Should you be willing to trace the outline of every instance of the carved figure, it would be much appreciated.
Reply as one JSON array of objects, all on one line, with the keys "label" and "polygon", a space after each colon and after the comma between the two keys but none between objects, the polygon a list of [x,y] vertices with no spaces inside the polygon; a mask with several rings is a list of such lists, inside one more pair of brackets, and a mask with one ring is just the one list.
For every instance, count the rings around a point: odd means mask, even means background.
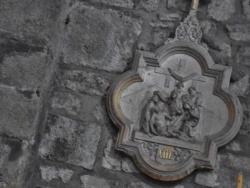
[{"label": "carved figure", "polygon": [[188,89],[188,93],[184,93],[183,90],[184,86],[182,82],[179,82],[171,93],[169,97],[165,99],[161,98],[158,91],[154,92],[153,96],[148,102],[146,106],[144,117],[143,126],[143,131],[149,135],[152,136],[152,135],[178,138],[186,140],[194,137],[197,131],[196,128],[198,124],[200,117],[200,109],[202,102],[202,94],[199,92],[197,92],[195,87],[191,87]]},{"label": "carved figure", "polygon": [[196,127],[200,118],[200,111],[199,107],[201,107],[202,101],[202,95],[199,91],[198,93],[194,87],[190,87],[188,90],[188,92],[189,94],[184,95],[183,98],[183,107],[185,114],[184,118],[183,123],[182,131],[189,137],[191,137],[195,136],[196,131]]}]

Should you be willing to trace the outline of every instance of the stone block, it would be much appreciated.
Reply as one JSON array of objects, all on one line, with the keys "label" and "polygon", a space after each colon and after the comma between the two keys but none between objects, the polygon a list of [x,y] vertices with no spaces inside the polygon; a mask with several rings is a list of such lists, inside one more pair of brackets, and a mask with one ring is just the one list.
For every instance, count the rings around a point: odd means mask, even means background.
[{"label": "stone block", "polygon": [[230,38],[237,41],[250,41],[250,24],[228,24],[227,26],[227,30],[228,28]]},{"label": "stone block", "polygon": [[245,17],[248,19],[250,19],[250,0],[243,0],[242,3],[243,8]]},{"label": "stone block", "polygon": [[82,183],[82,187],[87,188],[95,188],[99,187],[106,188],[111,188],[111,186],[110,186],[108,181],[102,178],[92,176],[88,175],[84,175],[80,177],[80,179]]},{"label": "stone block", "polygon": [[21,186],[24,182],[25,173],[25,169],[28,163],[27,162],[30,156],[29,154],[30,150],[30,143],[24,140],[22,142],[21,140],[8,137],[3,137],[3,140],[1,137],[0,144],[0,174],[1,174],[0,181],[0,187],[12,188],[13,187],[21,187]]},{"label": "stone block", "polygon": [[54,92],[51,103],[52,111],[58,114],[67,115],[73,116],[86,122],[98,122],[102,123],[104,122],[105,114],[104,106],[102,106],[101,98],[97,96],[93,96],[81,94],[73,94],[68,92],[62,91],[56,91],[58,92]]},{"label": "stone block", "polygon": [[123,157],[118,154],[115,149],[115,142],[113,139],[109,139],[106,147],[104,150],[104,155],[102,161],[102,166],[107,169],[118,171],[131,172],[135,173],[139,173],[137,169],[134,165],[134,164],[131,160],[131,159]]},{"label": "stone block", "polygon": [[227,148],[225,149],[237,152],[242,150],[240,143],[235,141],[233,141],[225,147]]},{"label": "stone block", "polygon": [[249,93],[249,88],[250,84],[249,79],[250,79],[248,74],[247,74],[242,78],[240,79],[236,82],[231,83],[230,85],[230,89],[238,96],[247,97]]},{"label": "stone block", "polygon": [[185,11],[189,10],[190,6],[190,3],[188,1],[184,0],[168,0],[167,7],[170,8],[174,8],[180,10]]},{"label": "stone block", "polygon": [[250,50],[250,47],[241,47],[238,53],[237,54],[237,63],[241,64],[242,65],[250,67],[250,52],[249,54]]},{"label": "stone block", "polygon": [[112,10],[101,10],[93,7],[82,5],[81,4],[69,13],[70,19],[71,20],[67,26],[63,44],[62,51],[64,62],[68,64],[81,65],[104,70],[113,71],[123,71],[127,67],[128,59],[133,58],[133,47],[141,32],[142,21],[132,15],[126,14]]},{"label": "stone block", "polygon": [[221,155],[222,164],[220,164],[231,169],[234,169],[236,171],[245,171],[249,172],[250,170],[250,158],[241,156],[237,156],[230,154],[225,154],[227,155],[223,154],[225,155]]},{"label": "stone block", "polygon": [[217,32],[217,28],[215,23],[210,21],[204,20],[206,21],[201,21],[200,24],[201,28],[203,32],[203,34],[210,36],[215,36],[216,32]]},{"label": "stone block", "polygon": [[128,184],[127,188],[150,188],[152,187],[142,182],[132,182]]},{"label": "stone block", "polygon": [[65,71],[60,71],[57,76],[56,82],[56,86],[59,88],[72,90],[72,91],[80,93],[94,95],[101,96],[105,94],[108,89],[110,85],[110,80],[102,74],[100,74],[93,72],[89,71],[71,70],[73,71],[63,70]]},{"label": "stone block", "polygon": [[46,182],[50,182],[51,180],[60,178],[61,179],[63,183],[65,183],[69,182],[74,174],[75,173],[71,170],[67,169],[56,169],[55,167],[49,166],[41,166],[40,169],[42,179],[46,181]]},{"label": "stone block", "polygon": [[13,53],[6,56],[4,58],[1,64],[0,65],[0,82],[12,86],[14,86],[20,89],[31,90],[33,90],[40,89],[45,80],[45,74],[48,67],[47,54],[46,50],[45,52],[23,53]]},{"label": "stone block", "polygon": [[232,17],[236,10],[235,6],[235,0],[214,0],[209,4],[208,9],[208,15],[214,19],[218,21],[225,21]]},{"label": "stone block", "polygon": [[22,138],[31,139],[34,135],[36,120],[37,111],[40,107],[40,99],[33,93],[25,92],[18,90],[13,87],[7,87],[0,85],[0,112],[1,116],[0,127],[0,134],[4,134],[15,137]]},{"label": "stone block", "polygon": [[217,182],[218,176],[216,173],[210,172],[205,172],[201,173],[201,172],[197,174],[195,178],[195,183],[201,185],[208,187],[218,187],[220,184]]},{"label": "stone block", "polygon": [[62,116],[50,115],[48,117],[47,126],[47,130],[41,142],[39,149],[39,154],[42,158],[46,158],[52,160],[61,161],[73,165],[83,167],[87,169],[93,169],[94,162],[96,157],[97,147],[100,137],[101,130],[100,126],[92,123],[88,123],[88,124],[75,121]]},{"label": "stone block", "polygon": [[[132,8],[134,7],[134,3],[133,0],[93,0],[94,2],[103,3],[107,4],[108,5],[120,7],[127,8]],[[83,1],[85,0],[80,0]]]},{"label": "stone block", "polygon": [[149,12],[156,11],[158,8],[160,4],[160,0],[142,0],[141,2],[140,0],[140,5],[142,8],[143,9]]},{"label": "stone block", "polygon": [[0,21],[1,29],[11,32],[16,33],[21,33],[20,36],[29,34],[41,36],[46,37],[50,34],[52,27],[56,24],[54,24],[60,12],[60,9],[64,1],[60,0],[49,1],[43,0],[36,1],[32,0],[25,0],[21,1],[17,0],[10,0],[6,1],[2,0],[0,2],[1,5],[0,10],[0,15],[1,19]]}]

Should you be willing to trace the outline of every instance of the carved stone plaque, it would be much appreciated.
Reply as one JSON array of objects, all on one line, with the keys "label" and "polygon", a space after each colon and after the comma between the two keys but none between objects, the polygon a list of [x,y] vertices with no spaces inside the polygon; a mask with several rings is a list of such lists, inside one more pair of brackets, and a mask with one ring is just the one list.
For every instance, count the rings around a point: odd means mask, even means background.
[{"label": "carved stone plaque", "polygon": [[186,176],[196,169],[203,168],[213,169],[217,153],[217,149],[232,140],[239,130],[242,119],[242,111],[240,103],[236,95],[229,90],[229,82],[231,74],[231,68],[226,66],[215,64],[208,52],[205,45],[200,42],[202,35],[196,16],[196,10],[198,2],[194,0],[192,6],[189,16],[180,25],[176,30],[176,37],[165,42],[155,53],[137,50],[132,70],[129,71],[120,76],[112,85],[108,97],[108,110],[111,118],[119,130],[116,147],[117,149],[126,153],[131,156],[142,171],[153,178],[165,181],[171,181],[180,179]]}]

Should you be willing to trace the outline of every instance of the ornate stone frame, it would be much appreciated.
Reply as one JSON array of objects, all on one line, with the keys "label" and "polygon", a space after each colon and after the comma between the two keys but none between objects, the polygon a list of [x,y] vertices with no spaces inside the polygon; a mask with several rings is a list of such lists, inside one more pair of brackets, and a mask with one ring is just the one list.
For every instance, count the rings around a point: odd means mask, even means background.
[{"label": "ornate stone frame", "polygon": [[[205,168],[210,169],[214,168],[216,156],[218,148],[226,144],[234,138],[238,132],[240,128],[242,120],[242,109],[239,101],[236,95],[229,90],[229,84],[231,73],[231,68],[226,66],[215,64],[204,45],[200,44],[201,32],[196,18],[194,15],[190,14],[186,20],[177,28],[176,34],[176,38],[168,41],[154,53],[137,50],[132,69],[119,77],[112,85],[108,94],[107,103],[108,112],[112,120],[119,130],[117,138],[116,149],[125,152],[133,158],[137,165],[144,173],[153,178],[164,181],[172,181],[180,179],[186,176],[196,169],[200,169]],[[213,92],[213,94],[222,99],[228,108],[228,114],[229,114],[226,126],[219,132],[213,135],[205,136],[204,148],[204,152],[202,156],[197,157],[191,156],[184,164],[178,165],[168,166],[152,164],[148,157],[142,154],[142,150],[138,143],[134,142],[130,133],[130,122],[123,113],[119,104],[119,100],[122,92],[129,86],[137,82],[142,82],[143,80],[138,72],[138,67],[139,61],[143,58],[145,62],[153,64],[161,64],[168,57],[175,54],[185,54],[192,57],[198,61],[202,70],[202,74],[205,76],[212,77],[216,80]],[[183,33],[184,29],[186,33],[180,37],[179,33]]]}]

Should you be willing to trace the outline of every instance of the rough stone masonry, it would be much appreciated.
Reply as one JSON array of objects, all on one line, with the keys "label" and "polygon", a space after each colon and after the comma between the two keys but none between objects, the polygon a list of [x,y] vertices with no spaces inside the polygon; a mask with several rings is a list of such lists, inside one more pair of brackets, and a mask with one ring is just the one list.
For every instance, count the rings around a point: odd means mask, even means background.
[{"label": "rough stone masonry", "polygon": [[216,63],[232,66],[233,70],[230,87],[240,98],[244,112],[244,118],[240,132],[236,138],[226,146],[219,149],[216,170],[199,170],[181,181],[171,182],[162,182],[151,179],[139,171],[130,158],[122,153],[114,149],[114,141],[118,131],[108,118],[105,106],[106,94],[112,81],[119,75],[130,68],[136,49],[153,51],[163,44],[165,39],[174,37],[174,30],[187,15],[191,2],[187,0],[53,0],[0,0],[0,181],[0,188],[97,188],[101,187],[110,188],[114,187],[135,188],[165,187],[174,188],[192,188],[215,187],[226,188],[235,187],[235,179],[238,172],[242,171],[244,176],[244,188],[250,187],[250,98],[249,94],[250,60],[250,0],[213,0],[209,2],[202,1],[197,15],[204,33],[202,40],[209,47],[209,51]]}]

